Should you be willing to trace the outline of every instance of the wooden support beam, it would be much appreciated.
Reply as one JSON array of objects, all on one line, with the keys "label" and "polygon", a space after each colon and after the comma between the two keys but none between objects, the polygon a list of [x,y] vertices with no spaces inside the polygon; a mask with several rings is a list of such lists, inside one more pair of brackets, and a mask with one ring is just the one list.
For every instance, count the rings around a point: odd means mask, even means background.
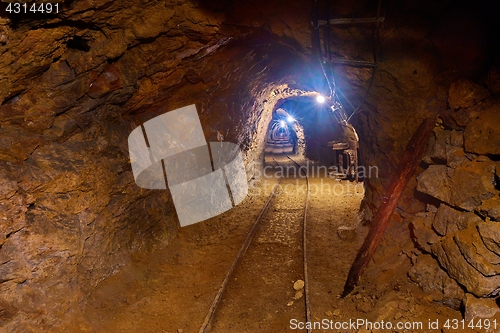
[{"label": "wooden support beam", "polygon": [[352,291],[359,281],[359,279],[375,252],[383,236],[388,223],[402,193],[419,164],[427,146],[427,143],[436,122],[435,118],[426,118],[420,125],[408,144],[404,154],[400,161],[394,176],[389,186],[379,209],[374,218],[369,232],[353,263],[343,290],[342,297],[346,296]]}]

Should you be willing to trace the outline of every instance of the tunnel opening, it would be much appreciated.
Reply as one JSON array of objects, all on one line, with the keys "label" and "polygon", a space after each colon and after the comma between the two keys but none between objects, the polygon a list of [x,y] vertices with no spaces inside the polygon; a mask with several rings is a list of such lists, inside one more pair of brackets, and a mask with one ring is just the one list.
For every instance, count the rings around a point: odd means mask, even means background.
[{"label": "tunnel opening", "polygon": [[265,155],[264,160],[271,158],[275,155],[285,154],[294,155],[304,155],[305,140],[304,138],[303,129],[297,119],[296,119],[284,109],[278,108],[273,113],[273,115],[268,127],[264,151]]},{"label": "tunnel opening", "polygon": [[292,154],[315,163],[317,168],[316,172],[317,176],[330,177],[340,179],[363,180],[367,175],[371,175],[372,171],[369,167],[367,173],[364,166],[359,166],[358,159],[359,139],[356,129],[343,118],[341,109],[332,107],[332,105],[325,104],[325,97],[312,91],[311,96],[301,96],[291,97],[281,100],[277,103],[267,130],[264,157],[265,164],[280,155]]}]

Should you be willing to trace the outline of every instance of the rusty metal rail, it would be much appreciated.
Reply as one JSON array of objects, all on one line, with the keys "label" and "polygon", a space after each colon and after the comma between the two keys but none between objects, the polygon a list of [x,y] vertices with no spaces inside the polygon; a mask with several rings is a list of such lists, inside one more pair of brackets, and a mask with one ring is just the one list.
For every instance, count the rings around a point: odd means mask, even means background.
[{"label": "rusty metal rail", "polygon": [[[310,192],[308,173],[307,168],[305,176],[307,187],[306,201],[304,206],[303,229],[303,234],[302,238],[303,242],[303,263],[304,285],[304,297],[306,317],[306,322],[311,322],[311,308],[310,304],[309,281],[308,273],[307,246],[307,213],[309,204]],[[302,166],[290,157],[291,156],[285,155],[299,167],[299,174],[302,170]],[[311,332],[310,328],[306,328],[307,333]]]},{"label": "rusty metal rail", "polygon": [[[228,271],[214,299],[202,325],[198,333],[203,333],[208,332],[209,327],[221,300],[223,294],[226,289],[228,283],[236,267],[242,258],[245,254],[249,246],[253,239],[263,217],[267,211],[271,203],[276,196],[274,189],[273,189],[263,208],[254,222],[244,242],[231,266]],[[280,177],[277,184],[280,185],[282,177]],[[275,160],[276,164],[278,162]]]},{"label": "rusty metal rail", "polygon": [[[273,188],[272,194],[268,198],[263,208],[254,222],[243,244],[228,271],[216,295],[200,328],[199,333],[205,333],[209,331],[211,323],[219,306],[221,300],[235,269],[247,251],[261,223],[262,218],[263,218],[277,195]],[[306,321],[310,321],[311,316],[310,312],[308,284],[307,264],[306,243],[306,229],[307,213],[309,198],[309,194],[310,190],[308,177],[306,172],[307,192],[304,209],[303,232],[302,236],[303,242],[304,278],[304,286],[305,312]],[[290,156],[286,155],[289,159],[299,167],[299,172],[302,170],[300,164],[293,160]],[[282,176],[278,180],[277,185],[281,185]],[[308,333],[311,331],[307,328]],[[278,161],[274,160],[279,165]]]}]

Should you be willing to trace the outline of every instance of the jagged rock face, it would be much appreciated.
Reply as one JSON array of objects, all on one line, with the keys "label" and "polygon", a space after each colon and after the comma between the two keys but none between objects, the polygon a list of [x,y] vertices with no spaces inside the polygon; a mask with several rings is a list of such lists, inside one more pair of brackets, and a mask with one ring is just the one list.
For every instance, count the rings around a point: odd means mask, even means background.
[{"label": "jagged rock face", "polygon": [[[375,76],[375,80],[366,102],[357,115],[353,117],[353,121],[360,134],[360,154],[363,165],[378,165],[380,179],[370,179],[367,183],[366,199],[364,207],[367,219],[374,214],[384,195],[384,189],[407,143],[423,118],[441,113],[452,119],[451,112],[456,123],[450,129],[460,130],[475,117],[476,112],[472,110],[466,115],[463,108],[452,112],[448,100],[450,85],[465,77],[483,80],[489,66],[487,59],[496,55],[487,53],[496,47],[493,36],[484,32],[488,29],[499,29],[488,13],[491,8],[489,2],[477,3],[478,7],[473,8],[450,1],[426,2],[403,1],[399,7],[389,7],[384,15],[388,18],[397,16],[397,20],[384,22],[380,33],[379,58],[380,63]],[[360,35],[362,30],[350,28],[334,29],[340,48],[335,51],[347,56],[352,56],[352,49],[357,51],[356,56],[371,60],[370,29],[364,30],[365,35],[361,38],[351,37]],[[347,89],[347,93],[355,103],[367,85],[353,77],[369,78],[369,70],[339,70],[339,81],[342,89]],[[454,147],[447,152],[441,150],[443,145],[439,145],[434,158],[443,160],[445,154],[459,154]],[[401,209],[414,212],[415,200],[402,198]],[[478,89],[469,79],[468,84],[484,93],[491,94],[478,82]],[[496,70],[490,73],[489,85],[493,86],[496,81]],[[345,40],[359,42],[355,48],[348,47],[349,43],[340,43]],[[473,104],[486,97],[476,94],[472,98]],[[415,197],[411,185],[405,195],[410,198]],[[355,89],[357,93],[353,93],[348,87]],[[419,14],[426,13],[426,19]],[[457,162],[449,158],[451,164]],[[442,141],[442,136],[435,139]],[[395,233],[394,240],[399,239]]]},{"label": "jagged rock face", "polygon": [[[497,175],[500,165],[489,158],[498,158],[498,146],[499,134],[491,127],[498,118],[497,112],[500,101],[492,97],[482,103],[471,97],[475,91],[485,89],[463,79],[451,85],[449,93],[449,103],[464,106],[458,111],[450,111],[429,141],[428,152],[422,160],[430,166],[418,176],[417,190],[437,200],[439,207],[413,219],[415,240],[422,251],[433,254],[448,274],[468,292],[478,297],[489,297],[496,296],[500,290],[500,226],[498,222],[498,204],[500,197],[497,182]],[[493,302],[476,302],[473,296],[469,295],[463,300],[467,308],[466,315],[480,318],[484,313],[495,312],[496,305],[486,310],[482,309]],[[464,121],[460,127],[453,117],[460,113],[471,121]],[[471,89],[456,89],[459,85],[471,87]],[[488,90],[483,96],[491,95]]]},{"label": "jagged rock face", "polygon": [[[0,324],[8,331],[53,331],[85,304],[84,295],[98,283],[126,264],[131,252],[165,246],[176,232],[177,222],[168,191],[145,191],[135,186],[128,159],[127,135],[138,125],[162,113],[193,103],[197,105],[207,141],[216,140],[219,133],[244,149],[247,163],[259,158],[267,125],[274,107],[285,98],[300,95],[296,90],[318,90],[324,88],[321,75],[311,57],[310,3],[302,1],[251,1],[225,2],[177,0],[165,1],[68,1],[60,14],[39,19],[22,19],[19,15],[0,19]],[[433,25],[411,0],[400,6],[389,6],[381,36],[380,66],[365,107],[352,119],[361,137],[361,161],[366,166],[377,166],[381,177],[367,180],[366,212],[376,209],[401,152],[422,118],[447,108],[448,86],[465,74],[460,71],[465,58],[470,63],[466,73],[475,76],[484,64],[484,39],[479,28],[465,38],[469,45],[466,58],[447,37],[460,19],[449,18],[435,30]],[[448,179],[474,179],[474,193],[463,191],[450,205],[463,209],[478,210],[496,220],[495,192],[487,182],[492,173],[476,165],[490,165],[491,161],[474,159],[473,154],[491,154],[481,137],[470,146],[466,138],[477,137],[482,125],[492,121],[488,116],[476,118],[482,112],[477,105],[444,114],[448,128],[436,132],[434,154],[429,157],[433,163],[446,160],[446,170],[460,170]],[[338,55],[369,60],[369,32],[348,27],[336,29],[333,34]],[[360,102],[370,74],[368,70],[337,68],[337,82],[353,103]],[[343,1],[336,10],[343,15],[366,14],[367,1]],[[400,206],[413,214],[425,206],[413,198],[413,188],[409,188]],[[426,242],[429,253],[442,238],[431,231],[433,222],[425,221],[417,230],[433,237]],[[490,73],[486,82],[491,94],[498,94],[498,70]],[[423,4],[424,10],[439,18],[448,2],[435,5]],[[481,234],[488,243],[487,250],[495,248],[496,234],[489,229]],[[441,220],[441,233],[471,228],[468,224],[444,227]],[[401,241],[404,227],[388,236]],[[498,127],[491,126],[491,138],[496,136]]]},{"label": "jagged rock face", "polygon": [[151,2],[119,1],[78,1],[66,4],[61,14],[41,20],[20,20],[15,16],[0,19],[0,171],[2,179],[0,189],[0,326],[7,331],[54,331],[85,304],[84,296],[100,282],[126,264],[132,251],[142,251],[167,245],[176,232],[178,224],[169,192],[144,190],[135,185],[129,162],[127,137],[136,126],[162,113],[190,104],[196,104],[207,140],[216,141],[219,132],[225,140],[239,143],[252,160],[259,156],[259,147],[252,149],[259,136],[263,137],[274,105],[282,98],[297,94],[285,87],[298,81],[294,77],[308,78],[310,72],[298,46],[292,47],[281,37],[289,28],[274,34],[254,26],[221,25],[229,17],[214,4],[185,1]]},{"label": "jagged rock face", "polygon": [[436,261],[429,254],[425,254],[418,257],[416,262],[408,274],[411,280],[418,284],[426,292],[435,293],[435,297],[434,301],[440,301],[455,309],[459,309],[464,296],[464,292],[456,282],[452,279],[441,269]]}]

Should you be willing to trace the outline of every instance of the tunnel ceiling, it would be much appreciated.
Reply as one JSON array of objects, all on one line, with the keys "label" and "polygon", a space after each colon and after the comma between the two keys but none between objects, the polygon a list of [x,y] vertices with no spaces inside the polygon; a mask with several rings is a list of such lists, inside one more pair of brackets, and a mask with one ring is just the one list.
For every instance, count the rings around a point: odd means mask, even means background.
[{"label": "tunnel ceiling", "polygon": [[[84,296],[101,281],[127,264],[131,252],[167,246],[178,227],[169,192],[143,191],[135,186],[129,163],[127,136],[139,124],[167,111],[196,103],[207,141],[216,141],[219,137],[240,144],[244,151],[246,164],[261,158],[266,132],[273,111],[292,97],[325,90],[325,84],[312,48],[310,21],[312,1],[137,1],[129,0],[63,1],[58,14],[30,15],[6,14],[7,1],[2,0],[0,20],[0,203],[4,223],[0,224],[0,257],[1,318],[8,327],[29,330],[34,327],[50,330],[63,322],[84,303]],[[462,130],[479,111],[479,96],[472,103],[460,104],[472,82],[466,80],[467,88],[455,87],[458,102],[456,111],[449,111],[449,93],[452,83],[465,78],[487,87],[491,93],[486,105],[498,103],[500,73],[492,65],[500,65],[498,13],[496,1],[438,1],[384,0],[385,21],[381,30],[379,50],[380,63],[366,103],[352,119],[361,139],[360,154],[362,164],[378,166],[381,178],[368,180],[365,212],[369,215],[381,204],[383,191],[409,139],[423,118],[443,112],[445,130]],[[370,30],[347,26],[332,29],[333,48],[336,56],[362,60],[371,60]],[[368,69],[339,67],[335,71],[337,86],[355,106],[361,100],[372,72]],[[370,15],[375,1],[336,1],[333,10],[341,17]],[[417,186],[415,178],[399,207],[412,213],[425,209],[430,197],[415,202],[413,190]],[[323,155],[328,134],[308,134],[306,120],[303,124],[307,141],[317,156]],[[478,153],[498,160],[499,150],[475,148]],[[388,236],[400,241],[407,232],[394,226]]]}]

